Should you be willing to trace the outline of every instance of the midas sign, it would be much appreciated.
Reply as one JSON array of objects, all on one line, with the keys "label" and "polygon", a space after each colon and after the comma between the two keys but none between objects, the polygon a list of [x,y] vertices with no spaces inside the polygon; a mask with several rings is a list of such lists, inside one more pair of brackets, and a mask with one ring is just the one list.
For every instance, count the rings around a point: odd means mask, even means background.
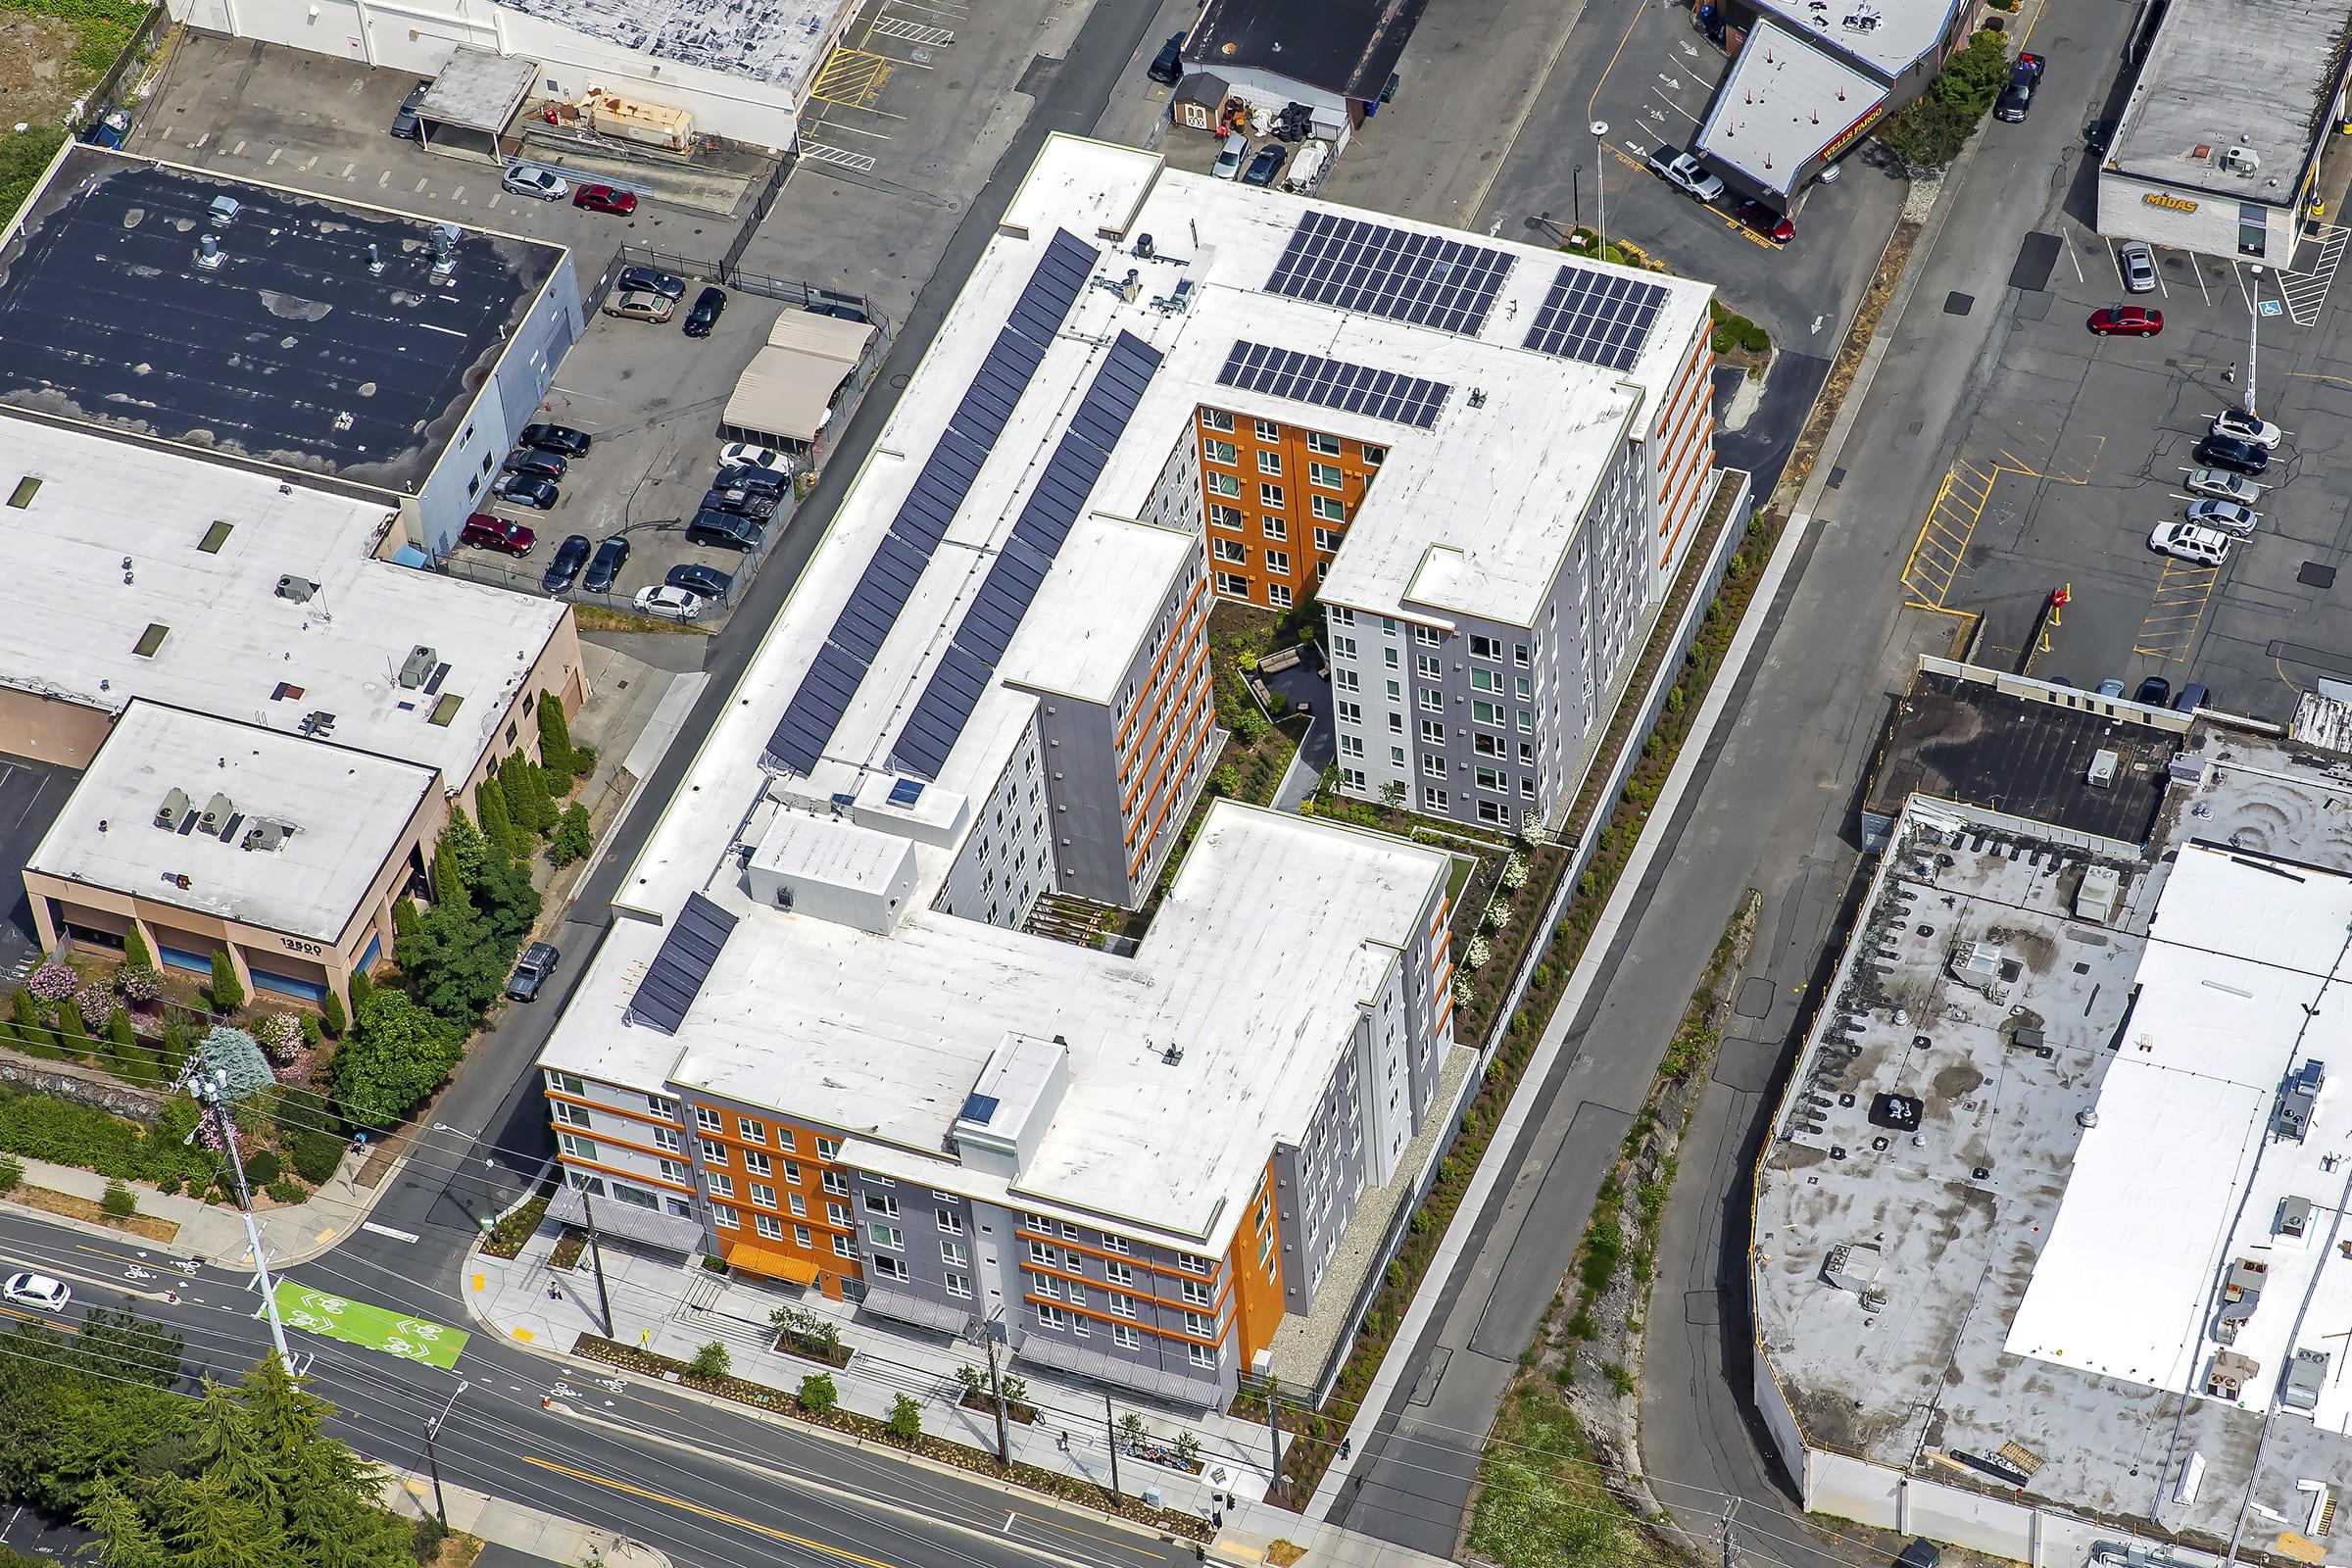
[{"label": "midas sign", "polygon": [[2199,202],[2160,191],[2150,191],[2143,194],[2142,200],[2144,205],[2185,214],[2197,212]]}]

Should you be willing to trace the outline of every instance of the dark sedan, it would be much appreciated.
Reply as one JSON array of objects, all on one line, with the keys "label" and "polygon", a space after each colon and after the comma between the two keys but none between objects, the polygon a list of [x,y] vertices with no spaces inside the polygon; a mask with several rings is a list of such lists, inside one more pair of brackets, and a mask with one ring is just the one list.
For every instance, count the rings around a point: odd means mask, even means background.
[{"label": "dark sedan", "polygon": [[1993,117],[2003,123],[2022,123],[2028,117],[2034,88],[2031,81],[2013,80],[2000,94],[1993,108]]},{"label": "dark sedan", "polygon": [[1793,239],[1794,231],[1792,222],[1780,212],[1760,201],[1743,200],[1734,209],[1734,216],[1741,224],[1777,245],[1785,245]]},{"label": "dark sedan", "polygon": [[2270,459],[2268,450],[2256,443],[2223,435],[2209,435],[2193,449],[2193,458],[2199,465],[2226,469],[2258,477],[2267,470]]},{"label": "dark sedan", "polygon": [[774,492],[740,489],[721,489],[715,487],[706,492],[699,504],[698,510],[722,512],[763,521],[774,514],[778,499]]},{"label": "dark sedan", "polygon": [[783,469],[747,466],[721,467],[712,482],[711,489],[727,491],[747,491],[778,496],[790,482],[790,474]]},{"label": "dark sedan", "polygon": [[525,446],[513,451],[502,464],[502,468],[508,472],[539,474],[551,479],[561,479],[566,471],[566,460],[560,454],[535,447]]},{"label": "dark sedan", "polygon": [[592,444],[592,436],[572,427],[552,423],[534,423],[524,426],[517,439],[519,445],[555,452],[570,459],[585,456]]},{"label": "dark sedan", "polygon": [[723,290],[713,285],[703,289],[685,319],[682,329],[686,337],[700,338],[709,336],[724,310],[726,303],[726,296]]},{"label": "dark sedan", "polygon": [[587,591],[600,594],[612,591],[630,552],[629,543],[625,536],[615,535],[605,539],[599,546],[584,574],[582,585]]},{"label": "dark sedan", "polygon": [[673,301],[683,298],[686,285],[682,279],[655,269],[639,266],[630,266],[622,269],[617,280],[617,290],[621,292],[636,291],[651,292]]},{"label": "dark sedan", "polygon": [[544,474],[509,471],[500,473],[492,485],[493,494],[503,500],[540,510],[546,510],[556,505],[560,495],[559,488],[555,481]]},{"label": "dark sedan", "polygon": [[681,564],[671,567],[664,578],[665,584],[711,600],[724,600],[731,588],[731,576],[712,567],[697,564]]},{"label": "dark sedan", "polygon": [[570,588],[591,555],[592,543],[585,535],[573,534],[565,538],[559,547],[542,579],[542,590],[553,595]]},{"label": "dark sedan", "polygon": [[1243,184],[1261,187],[1271,185],[1288,158],[1287,150],[1278,144],[1270,142],[1262,145],[1241,176]]}]

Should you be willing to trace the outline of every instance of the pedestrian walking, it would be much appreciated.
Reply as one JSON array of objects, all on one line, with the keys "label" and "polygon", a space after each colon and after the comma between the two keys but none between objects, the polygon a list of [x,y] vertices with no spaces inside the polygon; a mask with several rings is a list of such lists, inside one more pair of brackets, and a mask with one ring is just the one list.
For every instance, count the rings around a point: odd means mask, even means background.
[{"label": "pedestrian walking", "polygon": [[2236,367],[2234,362],[2230,362],[2225,371],[2224,378],[2226,384],[2234,384]]}]

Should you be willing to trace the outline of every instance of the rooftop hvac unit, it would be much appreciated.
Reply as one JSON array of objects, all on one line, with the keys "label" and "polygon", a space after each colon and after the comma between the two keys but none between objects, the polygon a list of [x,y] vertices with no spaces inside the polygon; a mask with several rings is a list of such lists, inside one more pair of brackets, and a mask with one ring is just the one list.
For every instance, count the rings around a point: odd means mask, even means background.
[{"label": "rooftop hvac unit", "polygon": [[2105,924],[2111,922],[2114,916],[2121,889],[2121,876],[2113,867],[2094,865],[2086,868],[2075,902],[2075,913],[2078,918]]},{"label": "rooftop hvac unit", "polygon": [[2215,1397],[2234,1400],[2240,1397],[2241,1391],[2259,1377],[2261,1363],[2252,1357],[2234,1350],[2223,1349],[2215,1353],[2204,1385],[2206,1394]]},{"label": "rooftop hvac unit", "polygon": [[2220,167],[2224,172],[2251,176],[2257,172],[2261,166],[2260,156],[2254,149],[2241,143],[2230,146],[2221,157]]},{"label": "rooftop hvac unit", "polygon": [[248,828],[242,836],[240,847],[246,852],[275,853],[281,849],[294,830],[290,825],[267,820],[257,822]]},{"label": "rooftop hvac unit", "polygon": [[317,592],[318,585],[311,580],[292,574],[282,574],[277,578],[273,591],[276,597],[298,604],[309,602]]},{"label": "rooftop hvac unit", "polygon": [[215,792],[207,802],[199,821],[199,831],[218,836],[235,814],[233,803],[224,793]]},{"label": "rooftop hvac unit", "polygon": [[2308,1134],[2318,1096],[2324,1084],[2326,1064],[2317,1058],[2307,1058],[2282,1085],[2277,1111],[2278,1133],[2300,1144]]},{"label": "rooftop hvac unit", "polygon": [[2329,1356],[2327,1352],[2298,1348],[2287,1366],[2280,1393],[2280,1402],[2287,1407],[2308,1412],[2316,1409],[2325,1382]]},{"label": "rooftop hvac unit", "polygon": [[168,830],[176,830],[179,822],[183,819],[191,805],[190,799],[184,790],[174,787],[168,791],[154,818],[154,826]]},{"label": "rooftop hvac unit", "polygon": [[2120,768],[2120,758],[2116,752],[2102,748],[2094,756],[2087,773],[2086,782],[2089,787],[2102,790],[2113,788]]},{"label": "rooftop hvac unit", "polygon": [[413,690],[421,686],[438,663],[436,650],[420,645],[412,649],[400,667],[398,682],[401,687]]}]

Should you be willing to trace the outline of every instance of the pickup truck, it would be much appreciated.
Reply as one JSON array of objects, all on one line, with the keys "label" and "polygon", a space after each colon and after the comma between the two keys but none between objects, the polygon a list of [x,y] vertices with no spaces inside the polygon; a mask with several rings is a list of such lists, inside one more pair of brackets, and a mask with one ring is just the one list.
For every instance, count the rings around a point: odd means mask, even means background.
[{"label": "pickup truck", "polygon": [[1702,203],[1712,202],[1722,197],[1726,188],[1722,179],[1704,170],[1695,155],[1686,153],[1672,144],[1660,144],[1648,154],[1647,162],[1652,171],[1665,180]]}]

